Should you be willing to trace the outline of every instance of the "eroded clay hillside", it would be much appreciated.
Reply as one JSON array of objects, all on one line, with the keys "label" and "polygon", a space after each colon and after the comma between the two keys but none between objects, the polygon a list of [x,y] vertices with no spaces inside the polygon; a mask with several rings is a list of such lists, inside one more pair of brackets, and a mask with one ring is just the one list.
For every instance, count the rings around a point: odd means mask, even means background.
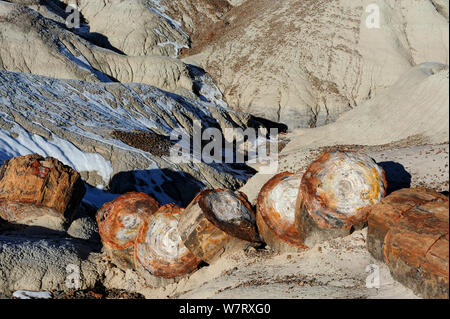
[{"label": "eroded clay hillside", "polygon": [[[151,193],[162,202],[177,201],[187,203],[205,186],[217,188],[226,187],[234,188],[242,184],[249,176],[244,167],[234,168],[229,165],[208,165],[204,163],[172,163],[169,150],[179,139],[171,140],[171,133],[178,131],[189,137],[193,132],[193,121],[197,121],[206,127],[229,128],[244,128],[259,124],[252,116],[207,103],[169,94],[154,87],[142,84],[97,83],[55,79],[41,76],[0,71],[0,163],[15,156],[33,153],[56,157],[80,172],[88,184],[100,188],[108,188],[113,194],[136,190]],[[94,207],[103,204],[94,197]]]},{"label": "eroded clay hillside", "polygon": [[[449,86],[449,1],[441,0],[0,0],[0,298],[23,297],[32,291],[38,298],[107,297],[119,292],[114,297],[181,298],[423,298],[448,296]],[[225,163],[205,162],[212,156],[192,143],[199,132],[196,123],[219,134],[209,140],[227,141],[226,129],[280,129],[279,145],[258,135],[232,150],[250,155],[243,145],[278,146],[270,155],[276,168],[267,173],[267,162]],[[177,162],[170,151],[175,144],[188,148],[188,160]],[[376,289],[367,287],[367,271],[378,268],[380,283]],[[67,285],[68,265],[79,272],[78,287]],[[79,14],[79,25],[69,25],[75,13]],[[217,153],[227,153],[222,143]]]},{"label": "eroded clay hillside", "polygon": [[[223,99],[233,108],[287,124],[291,128],[320,126],[334,121],[343,113],[354,108],[386,89],[413,66],[426,62],[448,63],[448,2],[439,0],[359,1],[342,0],[234,1],[217,0],[175,1],[163,0],[113,1],[77,1],[81,18],[81,28],[66,28],[65,20],[69,14],[64,10],[69,1],[15,1],[1,2],[1,39],[0,66],[8,71],[33,73],[52,77],[96,81],[140,82],[191,97],[206,83],[214,91],[208,100],[216,102]],[[199,66],[207,73],[199,80],[191,64]]]},{"label": "eroded clay hillside", "polygon": [[[335,120],[342,113],[356,107],[393,84],[399,77],[413,66],[425,62],[437,62],[448,64],[448,2],[431,0],[418,1],[404,0],[393,1],[385,0],[374,1],[326,0],[284,1],[249,0],[227,13],[223,19],[194,40],[192,49],[184,51],[184,60],[199,64],[213,76],[230,105],[239,109],[286,123],[292,128],[299,127],[319,126]],[[379,11],[379,28],[370,24],[374,13],[371,3],[375,3]]]}]

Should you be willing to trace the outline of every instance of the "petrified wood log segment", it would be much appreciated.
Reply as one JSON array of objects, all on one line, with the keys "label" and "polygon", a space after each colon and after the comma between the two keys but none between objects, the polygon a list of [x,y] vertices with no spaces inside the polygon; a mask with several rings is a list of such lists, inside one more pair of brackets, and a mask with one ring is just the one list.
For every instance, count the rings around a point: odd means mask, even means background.
[{"label": "petrified wood log segment", "polygon": [[6,201],[0,201],[0,215],[3,219],[15,224],[44,227],[49,229],[61,231],[65,231],[66,221],[61,214],[52,208],[44,207],[40,207],[32,204],[26,203]]},{"label": "petrified wood log segment", "polygon": [[182,240],[185,246],[196,256],[207,263],[211,263],[226,251],[229,252],[245,244],[245,242],[260,242],[260,238],[256,227],[256,222],[254,214],[244,194],[239,192],[235,193],[230,190],[206,190],[201,192],[191,203],[186,209],[179,220],[178,229]]},{"label": "petrified wood log segment", "polygon": [[134,253],[134,245],[140,229],[145,219],[146,220],[159,209],[159,203],[149,195],[142,193],[131,192],[120,196],[111,202],[105,203],[101,209],[97,213],[96,217],[100,234],[105,250],[113,262],[122,268],[134,268],[135,264]]},{"label": "petrified wood log segment", "polygon": [[373,206],[369,214],[368,219],[367,247],[369,251],[376,259],[384,261],[383,247],[386,234],[391,227],[407,212],[412,208],[419,205],[434,201],[448,201],[447,197],[430,189],[420,188],[406,188],[394,192],[386,197],[379,203]]},{"label": "petrified wood log segment", "polygon": [[33,220],[47,214],[50,216],[59,217],[62,221],[67,221],[71,219],[73,213],[80,203],[85,193],[85,189],[84,184],[79,173],[55,159],[50,157],[46,158],[36,154],[17,157],[5,162],[0,171],[0,201],[2,209],[0,209],[0,216],[11,222],[22,224],[32,223]]},{"label": "petrified wood log segment", "polygon": [[341,152],[326,152],[311,164],[303,176],[298,195],[296,210],[296,225],[302,242],[308,246],[324,240],[346,235],[350,232],[352,226],[361,224],[366,222],[370,208],[384,197],[387,185],[384,170],[375,163],[371,158],[364,154],[352,152]]},{"label": "petrified wood log segment", "polygon": [[288,172],[284,172],[273,176],[262,188],[257,199],[257,214],[256,219],[259,232],[265,242],[274,250],[279,252],[294,251],[305,248],[295,225],[295,210],[298,193],[302,175]]},{"label": "petrified wood log segment", "polygon": [[145,220],[139,232],[135,246],[135,256],[138,262],[148,271],[153,275],[167,278],[171,278],[188,274],[195,270],[201,261],[186,248],[182,241],[178,231],[178,222],[183,210],[174,204],[169,204],[163,206],[155,213]]},{"label": "petrified wood log segment", "polygon": [[414,207],[403,214],[388,231],[385,238],[384,251],[385,260],[390,269],[393,278],[410,288],[416,293],[426,298],[449,298],[449,201],[434,201]]}]

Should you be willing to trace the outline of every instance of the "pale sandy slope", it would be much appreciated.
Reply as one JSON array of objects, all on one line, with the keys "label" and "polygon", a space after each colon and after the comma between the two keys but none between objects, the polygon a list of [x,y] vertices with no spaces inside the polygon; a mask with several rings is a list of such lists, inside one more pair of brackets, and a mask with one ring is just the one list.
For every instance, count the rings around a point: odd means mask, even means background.
[{"label": "pale sandy slope", "polygon": [[[103,35],[110,43],[114,47],[126,54],[132,56],[147,56],[158,55],[176,57],[178,49],[189,47],[189,36],[196,31],[197,27],[217,21],[224,12],[228,11],[232,7],[224,0],[217,0],[213,1],[205,0],[135,0],[131,1],[113,0],[106,1],[98,0],[79,0],[77,3],[82,14],[90,28],[90,32]],[[66,5],[73,2],[69,0],[62,0]],[[53,0],[49,2],[59,2]]]},{"label": "pale sandy slope", "polygon": [[[121,288],[142,293],[147,298],[177,298],[264,299],[272,299],[359,298],[418,298],[411,291],[393,280],[386,265],[373,259],[367,251],[365,246],[366,230],[358,231],[347,237],[323,243],[301,253],[287,253],[278,255],[268,250],[256,250],[251,248],[223,257],[213,264],[202,268],[190,276],[175,283],[167,285],[163,288],[154,288],[146,287],[142,279],[138,278],[134,272],[130,271],[125,273],[115,268],[106,271],[104,283],[107,288]],[[380,284],[379,288],[367,288],[366,279],[369,275],[365,268],[370,265],[375,265],[379,268]]]},{"label": "pale sandy slope", "polygon": [[406,73],[391,87],[383,93],[362,105],[342,115],[337,122],[324,127],[313,129],[299,130],[293,133],[292,141],[286,148],[286,153],[305,146],[315,146],[339,144],[365,144],[372,145],[383,144],[400,140],[416,135],[422,136],[427,143],[439,143],[448,141],[449,129],[449,110],[448,106],[449,100],[449,73],[448,66],[435,63],[426,63],[413,68]]},{"label": "pale sandy slope", "polygon": [[[412,0],[287,0],[283,1],[261,0],[248,0],[226,14],[221,24],[207,30],[199,43],[194,43],[194,47],[185,61],[200,64],[216,81],[230,105],[270,119],[288,124],[290,128],[323,125],[336,119],[339,115],[375,96],[391,85],[412,66],[430,61],[448,64],[448,1]],[[380,28],[366,25],[366,20],[371,18],[374,3],[379,7]]]},{"label": "pale sandy slope", "polygon": [[[0,70],[29,73],[57,78],[107,82],[116,81],[127,83],[133,82],[149,84],[173,92],[189,95],[192,91],[194,83],[185,64],[178,60],[166,55],[138,56],[128,56],[96,45],[65,27],[62,17],[45,11],[48,18],[34,10],[19,4],[14,4],[0,0]],[[163,48],[158,45],[159,39],[151,41],[156,48]],[[170,24],[159,22],[161,31]],[[148,19],[156,18],[157,14],[153,14]],[[178,43],[170,36],[171,42]],[[170,32],[166,31],[168,38]],[[40,11],[44,13],[42,7]]]},{"label": "pale sandy slope", "polygon": [[[341,145],[367,145],[364,147],[349,147],[364,150],[377,161],[382,162],[390,161],[401,164],[411,176],[411,186],[422,185],[444,191],[449,190],[448,177],[449,173],[448,160],[449,122],[449,93],[448,66],[439,64],[428,63],[413,68],[407,72],[391,87],[376,97],[343,115],[334,123],[321,127],[310,129],[300,129],[288,134],[290,141],[279,155],[279,171],[303,171],[324,149]],[[241,189],[254,201],[260,188],[271,176],[258,173]]]}]

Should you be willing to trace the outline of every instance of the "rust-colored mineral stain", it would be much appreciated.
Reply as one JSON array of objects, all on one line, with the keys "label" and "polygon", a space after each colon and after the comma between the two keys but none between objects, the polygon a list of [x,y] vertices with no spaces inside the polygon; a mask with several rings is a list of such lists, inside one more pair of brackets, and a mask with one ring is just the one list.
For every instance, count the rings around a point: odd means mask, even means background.
[{"label": "rust-colored mineral stain", "polygon": [[257,230],[255,215],[247,198],[242,192],[232,192],[231,190],[223,189],[217,189],[215,190],[204,190],[199,198],[198,203],[201,208],[204,212],[206,218],[218,228],[234,237],[251,242],[260,242],[261,240]]},{"label": "rust-colored mineral stain", "polygon": [[449,201],[435,200],[414,207],[404,212],[397,222],[390,227],[384,239],[384,256],[393,277],[400,282],[426,298],[449,298],[449,250],[448,245],[449,223]]},{"label": "rust-colored mineral stain", "polygon": [[372,207],[369,213],[368,220],[367,248],[372,255],[379,260],[384,260],[383,253],[383,249],[385,237],[390,228],[396,224],[401,217],[411,209],[417,206],[430,202],[444,202],[449,199],[445,196],[433,190],[424,188],[405,188],[394,192],[387,196],[383,200]]},{"label": "rust-colored mineral stain", "polygon": [[[273,235],[290,245],[302,248],[305,248],[295,225],[295,208],[301,179],[301,175],[288,172],[284,172],[273,176],[262,188],[257,199],[257,217],[258,227],[262,236],[267,243],[274,241]],[[262,222],[267,226],[271,234],[267,234],[264,226]],[[258,221],[261,217],[262,221]]]},{"label": "rust-colored mineral stain", "polygon": [[169,204],[163,206],[154,214],[144,221],[136,240],[135,249],[135,256],[142,266],[153,275],[168,278],[186,275],[195,270],[202,261],[189,251],[183,243],[178,231],[178,221],[184,210],[174,204]]},{"label": "rust-colored mineral stain", "polygon": [[353,152],[326,152],[313,162],[303,176],[300,188],[303,197],[304,207],[314,221],[322,228],[346,228],[366,221],[371,206],[377,203],[384,197],[387,185],[384,170],[375,163],[371,158],[364,154]]},{"label": "rust-colored mineral stain", "polygon": [[[68,220],[72,217],[73,213],[81,201],[85,193],[85,189],[84,184],[79,173],[55,159],[50,157],[44,158],[37,154],[16,157],[10,160],[6,161],[0,169],[0,200],[7,202],[18,202],[33,205],[36,207],[48,208],[58,212],[64,220]],[[19,222],[22,218],[26,219],[29,217],[25,209],[22,216],[16,215],[15,222]],[[0,217],[2,213],[0,210]]]},{"label": "rust-colored mineral stain", "polygon": [[47,177],[50,171],[50,168],[43,165],[44,162],[48,164],[48,161],[40,161],[36,160],[32,163],[31,168],[32,166],[32,174],[36,176],[38,176],[43,179]]},{"label": "rust-colored mineral stain", "polygon": [[159,209],[159,203],[149,195],[142,193],[131,192],[120,196],[113,201],[105,204],[98,212],[96,216],[100,235],[103,242],[105,242],[114,249],[125,249],[133,246],[143,221]]},{"label": "rust-colored mineral stain", "polygon": [[179,233],[184,244],[196,257],[210,264],[223,253],[231,251],[238,247],[242,246],[245,241],[260,242],[260,238],[256,228],[255,216],[245,196],[241,193],[228,190],[218,189],[220,190],[207,190],[200,192],[185,210],[180,219],[178,225]]}]

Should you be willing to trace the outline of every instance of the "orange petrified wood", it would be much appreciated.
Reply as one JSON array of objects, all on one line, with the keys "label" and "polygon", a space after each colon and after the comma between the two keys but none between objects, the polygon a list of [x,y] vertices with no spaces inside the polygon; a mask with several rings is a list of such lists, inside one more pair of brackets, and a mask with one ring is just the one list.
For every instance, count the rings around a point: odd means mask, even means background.
[{"label": "orange petrified wood", "polygon": [[70,221],[74,212],[79,205],[85,193],[85,189],[84,184],[79,173],[55,159],[49,157],[45,158],[36,154],[31,155],[16,157],[4,163],[0,170],[0,216],[8,221],[21,224],[33,224],[33,221],[43,216],[52,216],[58,218],[63,222]]},{"label": "orange petrified wood", "polygon": [[105,204],[97,213],[96,217],[100,235],[106,251],[114,263],[125,269],[135,267],[134,252],[134,245],[140,229],[144,221],[159,209],[159,203],[149,195],[142,193],[131,192],[120,196],[113,201]]},{"label": "orange petrified wood", "polygon": [[163,206],[155,213],[145,220],[140,230],[135,246],[135,257],[142,266],[153,275],[168,278],[186,275],[195,270],[201,261],[185,247],[178,232],[178,222],[183,210],[174,204],[168,204]]},{"label": "orange petrified wood", "polygon": [[260,238],[257,230],[255,217],[247,198],[241,193],[223,189],[217,190],[206,190],[197,195],[182,215],[179,221],[178,227],[179,233],[184,244],[193,254],[203,261],[211,263],[226,251],[231,251],[237,247],[241,247],[247,242],[260,242]]},{"label": "orange petrified wood", "polygon": [[337,151],[335,152],[326,152],[311,164],[303,176],[300,186],[296,207],[296,224],[301,240],[305,245],[310,246],[321,241],[349,234],[352,226],[360,225],[366,222],[370,208],[385,196],[387,184],[384,171],[374,160],[362,153]]},{"label": "orange petrified wood", "polygon": [[447,197],[435,191],[424,188],[404,188],[406,189],[397,190],[386,197],[379,203],[373,206],[369,214],[368,221],[367,247],[372,256],[379,260],[384,260],[383,249],[385,236],[391,227],[407,212],[412,208],[419,205],[434,201],[448,201]]},{"label": "orange petrified wood", "polygon": [[283,172],[276,175],[267,182],[262,188],[257,199],[257,216],[256,218],[258,229],[264,241],[273,249],[279,252],[294,251],[300,250],[305,248],[295,225],[295,207],[302,175],[288,172]]},{"label": "orange petrified wood", "polygon": [[393,278],[400,282],[425,298],[449,298],[449,201],[432,201],[415,207],[403,213],[396,223],[391,226],[387,232],[384,243],[384,256]]}]

